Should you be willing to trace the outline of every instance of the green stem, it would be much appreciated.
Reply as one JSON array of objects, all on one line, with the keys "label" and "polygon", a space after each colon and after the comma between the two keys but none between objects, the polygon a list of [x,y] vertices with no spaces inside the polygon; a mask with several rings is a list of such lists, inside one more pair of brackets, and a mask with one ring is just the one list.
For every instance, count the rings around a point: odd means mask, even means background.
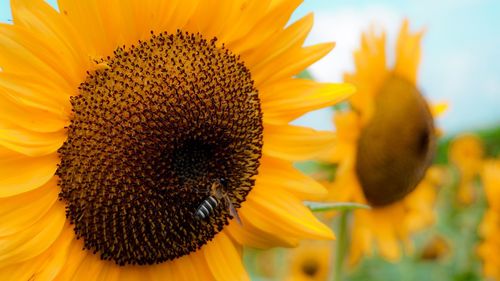
[{"label": "green stem", "polygon": [[334,261],[334,281],[340,281],[343,279],[343,275],[344,261],[347,250],[348,245],[347,236],[348,233],[347,224],[349,212],[348,210],[344,210],[346,211],[341,211],[338,223],[337,232],[338,233],[337,238]]}]

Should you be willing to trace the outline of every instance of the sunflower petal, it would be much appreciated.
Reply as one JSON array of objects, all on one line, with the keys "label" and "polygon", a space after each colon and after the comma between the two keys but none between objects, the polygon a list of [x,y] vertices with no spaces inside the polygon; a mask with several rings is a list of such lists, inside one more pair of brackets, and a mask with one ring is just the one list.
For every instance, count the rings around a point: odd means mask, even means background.
[{"label": "sunflower petal", "polygon": [[3,108],[0,112],[0,122],[5,122],[13,124],[27,130],[44,133],[47,132],[55,132],[63,129],[67,125],[67,121],[47,110],[27,105],[17,101],[0,89],[0,108]]},{"label": "sunflower petal", "polygon": [[412,34],[410,33],[409,28],[409,23],[407,19],[403,23],[399,34],[396,48],[396,63],[394,69],[395,74],[400,76],[404,78],[410,82],[414,84],[417,82],[417,74],[420,61],[421,57],[421,47],[420,49],[421,42],[424,32],[422,31]]},{"label": "sunflower petal", "polygon": [[268,231],[259,228],[260,225],[255,226],[253,223],[252,218],[248,217],[247,219],[244,215],[240,215],[242,220],[242,225],[240,225],[236,222],[231,222],[227,228],[228,232],[234,240],[236,240],[239,244],[254,248],[261,249],[267,249],[273,247],[294,247],[298,246],[300,240],[298,238],[285,236],[281,235],[276,235],[272,230]]},{"label": "sunflower petal", "polygon": [[433,118],[440,117],[446,113],[448,111],[449,107],[449,103],[447,102],[442,102],[440,103],[434,104],[430,106],[431,111]]},{"label": "sunflower petal", "polygon": [[[63,267],[54,280],[61,281],[72,280],[75,273],[80,266],[83,262],[87,255],[93,255],[87,251],[83,250],[83,241],[72,238],[70,243],[67,247],[68,254]],[[67,231],[68,229],[73,233],[72,226],[68,223],[66,223],[65,228]]]},{"label": "sunflower petal", "polygon": [[0,147],[0,198],[16,195],[25,192],[35,189],[47,183],[53,177],[59,161],[57,154],[51,154],[46,156],[36,157],[28,157],[16,153],[4,148]]},{"label": "sunflower petal", "polygon": [[69,96],[76,93],[76,89],[69,89],[56,84],[45,76],[38,72],[20,70],[18,73],[6,72],[0,72],[0,95],[4,96],[17,103],[22,106],[24,105],[42,110],[47,111],[61,119],[66,120],[71,108]]},{"label": "sunflower petal", "polygon": [[198,251],[185,256],[180,258],[173,261],[172,264],[174,276],[178,276],[179,280],[190,281],[194,281],[215,280],[209,267],[203,255],[203,251]]},{"label": "sunflower petal", "polygon": [[313,179],[294,168],[291,162],[267,156],[263,156],[259,170],[260,171],[257,180],[258,185],[281,188],[290,192],[302,199],[310,199],[317,198],[317,196],[326,194],[327,192],[323,186]]},{"label": "sunflower petal", "polygon": [[52,133],[40,133],[26,130],[12,125],[0,123],[0,146],[3,146],[9,149],[24,155],[36,157],[41,156],[47,156],[52,154],[60,148],[66,138],[66,131],[60,131]]},{"label": "sunflower petal", "polygon": [[214,239],[202,248],[207,262],[210,269],[216,280],[226,281],[241,280],[249,280],[249,279],[242,262],[242,256],[239,254],[237,249],[230,237],[223,232],[221,232],[216,235]]},{"label": "sunflower petal", "polygon": [[292,49],[270,61],[267,65],[260,67],[260,69],[254,71],[255,75],[253,77],[257,86],[261,87],[269,83],[275,82],[298,74],[312,64],[326,55],[334,48],[335,44],[333,43],[324,43],[311,46]]},{"label": "sunflower petal", "polygon": [[[93,0],[80,1],[66,0],[57,0],[58,4],[59,10],[64,17],[72,24],[74,29],[78,31],[88,55],[95,57],[100,57],[110,54],[117,46],[108,40],[103,18],[99,12],[99,3],[105,1]],[[120,32],[121,30],[116,31]]]},{"label": "sunflower petal", "polygon": [[47,250],[57,239],[62,230],[66,220],[65,216],[64,205],[58,201],[44,217],[25,230],[9,236],[0,237],[0,264],[7,265],[21,262],[33,258]]},{"label": "sunflower petal", "polygon": [[69,247],[74,235],[71,229],[66,228],[61,234],[53,245],[46,251],[37,257],[15,264],[0,268],[0,280],[8,281],[10,280],[14,281],[21,280],[54,280],[55,276],[60,272],[66,260]]},{"label": "sunflower petal", "polygon": [[254,188],[247,198],[246,206],[242,207],[240,211],[242,218],[251,218],[252,222],[255,226],[268,231],[273,232],[278,236],[285,236],[303,239],[333,239],[334,237],[330,229],[317,220],[311,212],[299,200],[289,193],[276,187],[270,188]]},{"label": "sunflower petal", "polygon": [[67,81],[72,81],[70,76],[65,73],[64,62],[58,63],[58,56],[51,47],[34,35],[16,26],[0,24],[0,54],[0,65],[5,72],[22,72],[33,73],[34,76],[43,74],[62,85],[69,85]]},{"label": "sunflower petal", "polygon": [[323,131],[317,131],[310,128],[297,126],[287,125],[281,126],[277,125],[265,124],[264,135],[264,142],[263,151],[264,155],[287,160],[294,161],[306,160],[314,158],[326,153],[330,153],[334,148],[336,137],[333,132]]},{"label": "sunflower petal", "polygon": [[265,14],[264,12],[268,10],[270,0],[254,1],[238,0],[237,8],[238,6],[240,11],[235,13],[236,17],[234,20],[228,19],[231,24],[227,24],[223,30],[220,35],[220,41],[224,42],[230,46],[236,41],[241,38],[245,37],[248,33],[262,18]]},{"label": "sunflower petal", "polygon": [[311,13],[292,24],[284,30],[262,44],[263,47],[261,51],[257,52],[253,50],[249,50],[248,53],[243,53],[242,55],[245,59],[245,64],[249,67],[252,72],[257,71],[261,66],[265,67],[268,62],[293,48],[300,48],[304,42],[312,27],[313,23],[313,14]]},{"label": "sunflower petal", "polygon": [[237,0],[205,0],[200,2],[195,12],[192,17],[192,21],[187,25],[187,30],[199,32],[207,38],[211,38],[215,37],[219,38],[224,26],[228,26],[231,19],[236,20],[231,16],[238,16],[236,11],[239,7]]},{"label": "sunflower petal", "polygon": [[43,39],[50,44],[52,50],[57,50],[56,60],[49,64],[55,67],[61,68],[60,76],[72,79],[73,85],[76,86],[82,80],[89,65],[90,61],[85,50],[81,47],[83,45],[72,26],[53,8],[43,0],[11,0],[13,19],[16,26],[21,26],[29,30],[34,34],[43,34]]},{"label": "sunflower petal", "polygon": [[5,198],[0,198],[0,221],[2,222],[0,225],[0,237],[10,235],[25,229],[41,219],[51,208],[57,199],[59,190],[57,186],[57,178],[54,177],[43,186],[38,188],[35,190],[11,197]]},{"label": "sunflower petal", "polygon": [[[117,266],[111,261],[102,261],[99,256],[91,253],[84,249],[80,249],[80,251],[85,251],[86,255],[83,259],[78,266],[76,270],[71,277],[66,280],[79,281],[85,281],[89,279],[89,276],[99,276],[105,266]],[[125,277],[121,275],[119,280],[129,280],[133,278],[127,279],[120,279]],[[146,278],[146,276],[143,277]]]},{"label": "sunflower petal", "polygon": [[[261,46],[263,42],[280,32],[289,20],[294,10],[303,0],[288,0],[276,5],[263,17],[256,24],[246,35],[235,41],[228,44],[228,48],[238,54],[249,53],[250,50],[254,49],[254,52],[258,52],[258,46]],[[242,57],[245,62],[246,57],[242,56]]]},{"label": "sunflower petal", "polygon": [[300,79],[295,79],[279,84],[273,84],[271,89],[262,89],[262,109],[265,113],[263,122],[277,124],[285,124],[295,119],[308,112],[335,104],[346,98],[356,90],[352,85],[348,84],[318,83],[313,81]]}]

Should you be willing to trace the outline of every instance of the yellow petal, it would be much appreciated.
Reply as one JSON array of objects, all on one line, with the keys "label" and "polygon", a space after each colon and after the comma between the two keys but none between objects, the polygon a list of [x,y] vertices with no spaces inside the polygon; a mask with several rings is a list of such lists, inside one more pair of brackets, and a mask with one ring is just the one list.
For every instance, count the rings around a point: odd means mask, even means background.
[{"label": "yellow petal", "polygon": [[121,267],[117,266],[108,265],[103,267],[99,273],[95,278],[95,280],[104,281],[116,281],[120,280]]},{"label": "yellow petal", "polygon": [[242,262],[242,257],[239,253],[230,237],[228,237],[224,232],[220,232],[214,237],[215,238],[202,248],[206,261],[216,280],[225,281],[248,280],[249,279]]},{"label": "yellow petal", "polygon": [[53,177],[59,161],[57,154],[51,154],[46,156],[36,157],[28,157],[16,153],[1,147],[0,148],[0,198],[16,195],[25,192],[35,189],[47,183]]},{"label": "yellow petal", "polygon": [[66,139],[66,131],[59,131],[51,133],[42,133],[30,131],[21,128],[7,123],[0,123],[0,145],[19,153],[29,156],[37,157],[38,156],[46,156],[54,153],[59,149]]},{"label": "yellow petal", "polygon": [[90,61],[88,58],[86,50],[82,48],[82,42],[73,27],[53,8],[43,0],[12,0],[11,5],[13,20],[16,26],[21,26],[35,34],[43,35],[44,42],[51,46],[52,51],[57,49],[56,60],[49,64],[56,68],[60,68],[63,72],[60,74],[67,78],[71,78],[72,85],[76,87],[81,81],[85,75],[85,71],[89,66]]},{"label": "yellow petal", "polygon": [[20,194],[16,196],[4,198],[0,198],[0,221],[2,222],[0,225],[0,237],[3,236],[10,235],[25,229],[33,224],[43,217],[51,208],[57,200],[59,191],[57,184],[57,178],[54,177],[44,185],[32,191]]},{"label": "yellow petal", "polygon": [[[160,17],[160,21],[158,25],[158,32],[166,31],[170,33],[173,33],[177,31],[177,29],[188,31],[190,30],[189,26],[193,21],[196,22],[196,18],[193,18],[193,14],[194,14],[201,1],[197,0],[186,1],[178,0],[172,1],[161,1],[163,6],[162,11],[164,11],[164,16]],[[141,1],[137,1],[138,5],[140,5]]]},{"label": "yellow petal", "polygon": [[418,32],[411,34],[409,30],[409,24],[408,20],[405,20],[402,26],[399,34],[397,43],[396,48],[396,63],[394,69],[395,74],[399,76],[404,78],[414,84],[417,82],[417,74],[420,60],[421,56],[421,52],[420,43],[424,33],[423,31]]},{"label": "yellow petal", "polygon": [[11,97],[0,89],[0,108],[2,109],[0,112],[0,122],[6,122],[22,128],[28,130],[45,133],[46,132],[54,132],[62,130],[67,124],[67,120],[56,115],[53,112],[24,104]]},{"label": "yellow petal", "polygon": [[66,220],[64,206],[62,202],[57,202],[44,217],[26,229],[12,235],[0,237],[0,264],[4,265],[4,266],[21,262],[30,259],[39,255],[49,248],[57,239],[62,230]]},{"label": "yellow petal", "polygon": [[298,74],[312,64],[326,55],[334,48],[335,44],[333,43],[325,43],[301,48],[293,49],[278,57],[272,60],[266,65],[260,68],[253,70],[253,78],[257,87],[261,87],[267,83],[275,82]]},{"label": "yellow petal", "polygon": [[37,36],[41,36],[33,34],[15,25],[0,25],[0,52],[3,56],[0,56],[0,65],[4,71],[11,73],[33,73],[33,76],[39,76],[43,75],[58,84],[68,87],[74,86],[75,77],[73,77],[67,68],[72,64],[66,60],[65,56],[61,56],[57,53],[57,49],[53,48]]},{"label": "yellow petal", "polygon": [[58,118],[67,121],[71,108],[69,99],[70,95],[76,94],[77,88],[71,89],[64,85],[56,84],[39,70],[38,72],[34,70],[21,70],[21,72],[12,73],[4,71],[0,73],[0,95],[4,96],[14,102],[22,106],[26,106],[49,112]]},{"label": "yellow petal", "polygon": [[[299,239],[295,237],[280,235],[275,232],[271,229],[261,229],[262,225],[259,223],[254,223],[253,217],[247,217],[244,213],[240,211],[240,215],[242,222],[242,226],[233,220],[227,227],[228,232],[239,244],[260,249],[267,249],[273,247],[296,247],[299,243]],[[248,205],[243,202],[243,206]]]},{"label": "yellow petal", "polygon": [[[108,41],[109,49],[124,45],[128,46],[137,44],[138,40],[146,40],[150,38],[150,32],[152,31],[157,34],[163,32],[175,33],[178,29],[186,31],[184,27],[192,15],[198,5],[198,1],[180,1],[176,0],[170,1],[158,1],[152,0],[134,1],[111,0],[107,1],[96,1],[94,9],[102,23],[103,31]],[[72,17],[74,21],[77,17]],[[106,53],[100,54],[105,55]]]},{"label": "yellow petal", "polygon": [[95,57],[103,56],[111,53],[117,46],[112,44],[113,42],[108,41],[107,38],[106,28],[104,24],[104,21],[99,12],[99,3],[105,1],[93,0],[80,1],[66,0],[58,0],[58,7],[61,14],[64,17],[73,25],[74,29],[78,31],[85,48],[90,56]]},{"label": "yellow petal", "polygon": [[486,193],[486,197],[491,208],[495,210],[500,210],[500,160],[489,160],[485,162],[484,167],[481,173],[482,178],[485,192]]},{"label": "yellow petal", "polygon": [[346,98],[356,90],[352,85],[348,84],[318,83],[307,80],[296,79],[290,81],[289,86],[284,89],[275,88],[273,93],[265,93],[266,100],[263,97],[262,108],[264,115],[264,120],[266,123],[281,124],[285,124],[295,119],[308,112],[335,104]]},{"label": "yellow petal", "polygon": [[219,38],[221,42],[225,43],[231,47],[233,42],[237,41],[239,39],[246,37],[251,29],[261,20],[267,10],[269,6],[270,0],[254,1],[240,0],[236,1],[240,12],[234,14],[238,17],[233,21],[227,20],[232,23],[230,25],[229,23],[221,33]]},{"label": "yellow petal", "polygon": [[303,239],[334,239],[332,231],[326,226],[316,219],[309,209],[304,206],[300,201],[291,194],[279,188],[268,186],[260,188],[254,188],[247,198],[247,201],[240,210],[241,217],[252,221],[253,224],[259,228],[272,232],[276,235],[292,237]]},{"label": "yellow petal", "polygon": [[450,104],[446,102],[442,102],[440,103],[432,104],[430,107],[432,115],[432,116],[436,118],[441,116],[448,111],[449,105]]},{"label": "yellow petal", "polygon": [[198,6],[195,12],[192,16],[192,20],[188,23],[187,30],[201,33],[206,38],[210,39],[214,37],[220,38],[220,34],[225,27],[239,20],[238,19],[239,14],[238,12],[241,5],[238,0],[204,0],[199,2]]},{"label": "yellow petal", "polygon": [[[67,257],[63,267],[54,280],[61,281],[72,280],[73,276],[74,276],[77,269],[79,268],[83,261],[89,254],[93,255],[87,251],[83,250],[83,240],[77,240],[73,238],[70,243],[67,247],[68,251]],[[65,229],[68,229],[73,232],[72,226],[68,222],[65,226]]]},{"label": "yellow petal", "polygon": [[288,125],[278,126],[280,125],[275,125],[265,124],[264,133],[264,139],[263,154],[269,156],[283,159],[293,161],[308,160],[319,156],[325,153],[330,153],[334,148],[336,137],[333,132],[323,131],[317,131],[310,128]]},{"label": "yellow petal", "polygon": [[64,266],[70,244],[74,236],[71,229],[66,228],[51,247],[40,255],[32,259],[23,262],[10,265],[6,267],[0,266],[0,280],[6,281],[10,280],[14,281],[23,280],[54,280],[55,276],[59,273],[63,266]]},{"label": "yellow petal", "polygon": [[[203,250],[199,250],[197,251],[173,260],[156,265],[146,267],[153,280],[161,281],[166,280],[198,281],[213,280],[213,276],[206,262],[203,254]],[[142,278],[137,280],[143,280]]]},{"label": "yellow petal", "polygon": [[[98,254],[93,254],[87,250],[80,249],[80,251],[84,251],[86,254],[85,258],[81,261],[73,275],[67,280],[78,281],[88,281],[90,276],[99,276],[101,272],[105,266],[117,266],[111,261],[103,261],[99,258]],[[129,279],[125,279],[126,276],[119,276],[123,279],[117,279],[120,280],[135,280],[131,278]],[[145,278],[148,276],[144,276]],[[131,274],[133,278],[133,275]]]},{"label": "yellow petal", "polygon": [[299,198],[304,199],[316,198],[317,196],[326,194],[327,192],[323,186],[313,179],[294,168],[291,162],[267,156],[263,156],[261,160],[261,165],[259,169],[259,174],[256,181],[257,185],[271,188],[278,187],[288,191],[298,196]]},{"label": "yellow petal", "polygon": [[[261,46],[264,41],[281,32],[295,9],[303,0],[291,0],[289,1],[284,1],[278,5],[274,6],[266,15],[258,20],[256,24],[246,35],[235,41],[228,44],[229,49],[238,54],[251,53],[248,51],[254,49],[253,52],[259,52],[258,47]],[[265,4],[268,5],[269,1],[263,1],[263,9]],[[243,61],[245,61],[247,57],[242,56]]]},{"label": "yellow petal", "polygon": [[179,280],[190,281],[196,281],[215,280],[205,259],[202,250],[182,257],[172,261],[172,265],[174,274]]},{"label": "yellow petal", "polygon": [[262,50],[258,52],[251,50],[241,54],[245,59],[245,64],[252,72],[261,67],[265,67],[273,59],[281,55],[294,48],[300,48],[304,42],[312,27],[313,23],[313,15],[310,14],[292,24],[283,31],[272,37],[262,44]]}]

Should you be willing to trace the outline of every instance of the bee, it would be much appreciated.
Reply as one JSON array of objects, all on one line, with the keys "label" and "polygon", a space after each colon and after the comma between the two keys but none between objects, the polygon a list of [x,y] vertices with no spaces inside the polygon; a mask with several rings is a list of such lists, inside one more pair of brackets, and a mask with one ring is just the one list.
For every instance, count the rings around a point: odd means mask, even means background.
[{"label": "bee", "polygon": [[221,178],[214,181],[210,187],[208,191],[209,195],[203,200],[197,208],[195,212],[195,217],[200,220],[208,218],[210,215],[219,204],[222,204],[225,209],[229,209],[231,216],[236,219],[239,224],[242,224],[239,216],[235,208],[230,199],[228,191],[228,185],[226,179]]}]

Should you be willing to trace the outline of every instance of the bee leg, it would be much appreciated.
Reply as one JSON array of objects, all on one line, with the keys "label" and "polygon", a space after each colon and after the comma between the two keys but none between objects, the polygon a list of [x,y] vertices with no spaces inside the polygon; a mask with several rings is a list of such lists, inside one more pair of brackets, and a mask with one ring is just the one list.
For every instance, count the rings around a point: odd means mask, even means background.
[{"label": "bee leg", "polygon": [[234,206],[231,202],[229,198],[225,198],[225,202],[227,206],[229,209],[231,217],[235,219],[239,225],[243,225],[241,219],[238,214],[238,213],[234,207]]}]

